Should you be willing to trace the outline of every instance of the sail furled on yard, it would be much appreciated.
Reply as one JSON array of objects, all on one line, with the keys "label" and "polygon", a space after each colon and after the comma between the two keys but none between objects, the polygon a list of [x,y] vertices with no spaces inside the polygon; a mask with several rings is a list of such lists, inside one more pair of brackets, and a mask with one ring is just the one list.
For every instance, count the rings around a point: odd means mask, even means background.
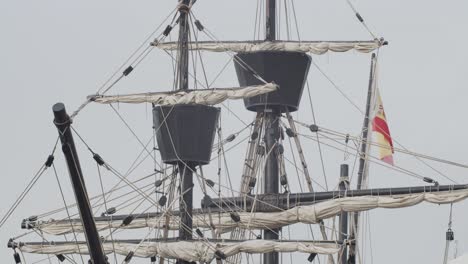
[{"label": "sail furled on yard", "polygon": [[375,91],[375,96],[374,115],[372,121],[372,130],[375,134],[379,149],[379,158],[384,162],[390,165],[394,165],[393,155],[394,151],[393,142],[388,125],[386,116],[383,105],[382,99],[378,87]]},{"label": "sail furled on yard", "polygon": [[[265,51],[284,51],[309,53],[317,55],[321,55],[330,52],[343,52],[354,51],[362,53],[369,53],[381,47],[387,43],[382,40],[372,40],[368,41],[202,41],[189,43],[189,49],[216,52],[224,52],[229,51],[239,53],[243,53]],[[164,43],[153,43],[153,45],[164,50],[177,50],[177,42],[166,42]]]},{"label": "sail furled on yard", "polygon": [[203,89],[182,91],[162,92],[139,93],[135,94],[111,95],[92,95],[87,97],[94,102],[103,104],[120,103],[131,103],[135,104],[140,103],[150,103],[158,105],[196,104],[211,105],[215,105],[229,99],[234,100],[239,99],[243,99],[271,92],[276,90],[280,87],[273,83],[265,83],[267,84],[233,88],[223,88]]},{"label": "sail furled on yard", "polygon": [[[312,253],[329,255],[338,253],[341,247],[337,244],[331,243],[309,242],[302,241],[296,242],[283,242],[264,240],[248,240],[237,242],[219,242],[197,241],[159,242],[150,242],[132,243],[115,241],[103,243],[103,248],[106,254],[110,253],[114,251],[118,254],[126,256],[130,252],[134,252],[134,256],[146,258],[156,256],[173,259],[180,259],[191,262],[196,261],[202,263],[209,263],[215,258],[222,254],[223,258],[232,256],[241,253],[258,254],[272,252],[291,252]],[[58,244],[49,243],[45,242],[32,244],[20,243],[18,249],[24,253],[47,254],[88,254],[88,249],[85,243],[65,242]]]},{"label": "sail furled on yard", "polygon": [[[378,208],[402,208],[416,205],[420,203],[425,202],[436,204],[445,204],[457,202],[468,198],[468,189],[445,192],[438,192],[411,194],[388,196],[368,196],[339,198],[317,203],[312,205],[299,206],[279,212],[237,212],[240,220],[234,221],[229,213],[212,213],[212,218],[207,214],[193,214],[193,226],[201,228],[211,228],[213,225],[219,233],[228,232],[235,228],[256,229],[273,229],[298,223],[309,224],[315,224],[321,221],[335,216],[342,211],[351,212],[356,212],[365,211]],[[122,220],[99,220],[95,222],[98,230],[113,228],[131,229],[152,227],[161,229],[166,227],[173,230],[177,230],[180,224],[180,220],[178,216],[170,216],[168,224],[165,217],[157,216],[135,218],[129,225],[122,226]],[[51,220],[35,222],[32,226],[44,233],[56,235],[62,235],[74,232],[83,232],[83,228],[80,221],[68,220]]]}]

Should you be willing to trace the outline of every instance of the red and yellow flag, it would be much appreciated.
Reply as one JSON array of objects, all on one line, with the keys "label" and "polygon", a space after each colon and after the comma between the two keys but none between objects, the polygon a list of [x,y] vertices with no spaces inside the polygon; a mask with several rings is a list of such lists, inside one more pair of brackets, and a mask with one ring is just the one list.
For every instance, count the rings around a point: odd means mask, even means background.
[{"label": "red and yellow flag", "polygon": [[379,153],[380,159],[388,164],[392,165],[394,164],[393,157],[394,149],[392,140],[387,122],[385,113],[381,97],[377,88],[376,91],[376,99],[374,107],[374,116],[372,120],[372,130],[376,136],[378,147],[379,145]]}]

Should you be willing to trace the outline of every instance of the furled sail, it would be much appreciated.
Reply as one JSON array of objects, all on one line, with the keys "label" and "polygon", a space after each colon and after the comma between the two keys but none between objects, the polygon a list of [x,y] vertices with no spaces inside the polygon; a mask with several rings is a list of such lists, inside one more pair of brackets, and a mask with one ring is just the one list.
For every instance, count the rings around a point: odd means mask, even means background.
[{"label": "furled sail", "polygon": [[[193,226],[201,228],[210,228],[213,224],[218,233],[228,232],[237,227],[248,229],[273,229],[297,223],[311,224],[315,224],[322,220],[336,216],[340,211],[352,212],[356,212],[379,208],[400,208],[412,206],[425,202],[436,204],[444,204],[457,202],[468,198],[468,189],[445,192],[437,192],[388,196],[368,196],[339,198],[305,206],[299,206],[279,212],[237,212],[241,221],[234,221],[229,213],[213,213],[212,224],[210,224],[210,218],[208,214],[197,214],[193,216]],[[99,231],[110,228],[132,229],[149,227],[160,228],[166,227],[166,218],[158,216],[136,218],[128,225],[122,227],[122,220],[97,220],[96,225]],[[32,227],[46,233],[56,235],[61,235],[73,232],[82,232],[83,228],[80,221],[76,220],[50,220],[46,221],[33,222]],[[177,216],[171,216],[167,228],[175,230],[179,229],[180,218]]]},{"label": "furled sail", "polygon": [[[248,240],[239,242],[224,242],[192,241],[164,242],[152,242],[132,243],[115,241],[114,243],[110,242],[103,243],[103,249],[107,254],[115,250],[116,254],[126,255],[130,252],[134,252],[134,256],[148,258],[153,256],[157,256],[174,259],[181,259],[187,261],[197,261],[203,263],[208,263],[218,256],[220,251],[226,258],[241,253],[245,253],[256,254],[272,252],[295,252],[325,254],[335,254],[339,252],[340,246],[334,243],[308,242],[282,242],[267,240]],[[88,254],[88,248],[86,243],[63,242],[55,244],[46,242],[30,244],[26,243],[21,243],[17,246],[19,250],[25,253],[46,254]]]},{"label": "furled sail", "polygon": [[120,95],[94,95],[88,96],[88,99],[95,102],[103,104],[120,103],[151,103],[159,105],[193,104],[216,105],[228,99],[242,99],[251,97],[275,91],[279,86],[273,83],[267,83],[262,85],[251,86],[236,88],[224,88],[204,89],[183,91],[165,92],[144,93]]},{"label": "furled sail", "polygon": [[[285,51],[311,53],[317,55],[321,55],[330,52],[345,52],[353,50],[362,53],[368,53],[373,51],[386,44],[385,40],[377,40],[363,41],[243,41],[235,41],[217,42],[209,41],[193,42],[189,44],[189,49],[216,52],[222,52],[229,51],[239,53],[243,53],[263,51]],[[166,42],[164,43],[153,43],[153,45],[164,50],[177,50],[177,42]]]}]

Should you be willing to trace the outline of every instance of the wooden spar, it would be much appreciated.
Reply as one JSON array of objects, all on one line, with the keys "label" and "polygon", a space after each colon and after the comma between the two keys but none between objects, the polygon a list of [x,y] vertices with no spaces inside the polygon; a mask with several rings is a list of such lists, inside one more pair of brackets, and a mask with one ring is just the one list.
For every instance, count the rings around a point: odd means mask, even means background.
[{"label": "wooden spar", "polygon": [[[344,211],[343,210],[340,214],[339,221],[339,237],[341,241],[346,241],[348,238],[348,217],[349,213]],[[349,177],[348,173],[349,169],[348,164],[342,164],[340,170],[339,190],[345,192],[349,189]],[[346,264],[347,262],[347,248],[348,247],[344,246],[338,255],[338,263],[342,264]]]},{"label": "wooden spar", "polygon": [[[370,113],[373,96],[374,88],[375,77],[376,61],[376,56],[373,52],[371,59],[371,63],[367,97],[366,108],[361,135],[361,146],[359,163],[357,185],[357,189],[361,190],[363,186],[363,182],[367,181],[368,173],[368,165],[367,156],[369,149],[368,140],[369,136],[370,124]],[[350,238],[355,239],[358,232],[359,224],[359,213],[357,212],[352,214],[352,225],[350,232]],[[355,259],[356,254],[355,249],[356,251],[355,245],[350,246],[350,258],[352,263]]]},{"label": "wooden spar", "polygon": [[[179,231],[179,238],[182,240],[192,240],[192,220],[193,198],[193,171],[195,167],[187,164],[181,160],[178,165],[180,176],[180,193],[184,195],[178,199],[181,200],[179,204],[181,221]],[[190,4],[190,0],[183,0],[179,7],[179,37],[178,42],[179,46],[178,53],[178,85],[179,90],[188,90],[189,60],[188,42],[189,36],[189,21],[188,16],[190,11],[188,5]],[[189,262],[182,260],[178,260],[179,263],[184,264],[188,264]],[[159,262],[163,262],[161,258]]]},{"label": "wooden spar", "polygon": [[62,149],[65,157],[74,192],[80,215],[91,259],[93,264],[106,264],[108,263],[104,254],[99,235],[94,220],[81,168],[71,130],[71,120],[66,112],[65,107],[62,103],[58,103],[53,106],[54,119],[54,123],[57,127],[62,145]]},{"label": "wooden spar", "polygon": [[[204,205],[204,209],[193,209],[193,214],[202,214],[207,212],[206,207],[210,208],[211,213],[227,213],[240,210],[241,208],[249,212],[276,212],[301,205],[309,205],[336,198],[349,197],[376,196],[385,196],[409,194],[428,193],[432,193],[448,191],[464,190],[468,189],[468,183],[461,185],[418,186],[391,188],[380,188],[376,189],[337,191],[302,193],[280,194],[258,194],[256,198],[257,203],[253,210],[250,206],[245,209],[237,206],[232,203],[243,202],[246,198],[250,205],[255,197],[249,196],[235,197],[222,199],[223,203],[221,208],[221,200],[215,199],[211,200],[217,204]],[[163,214],[162,212],[154,213],[149,213],[129,215],[116,215],[95,217],[95,221],[103,222],[107,222],[111,220],[116,221],[122,220],[129,216],[135,219],[139,219],[159,217]],[[172,216],[176,216],[180,215],[180,211],[171,211]],[[24,227],[30,228],[34,228],[34,221]],[[77,222],[81,219],[72,219],[68,220]],[[289,197],[289,208],[288,205],[288,195]]]},{"label": "wooden spar", "polygon": [[370,74],[368,88],[367,99],[366,104],[366,108],[361,135],[361,147],[359,163],[358,176],[357,188],[358,190],[362,189],[363,182],[366,178],[367,174],[366,167],[366,158],[368,150],[368,138],[370,126],[370,111],[373,95],[374,82],[375,74],[375,66],[376,68],[375,61],[376,56],[374,52],[372,55],[371,64]]},{"label": "wooden spar", "polygon": [[[279,173],[277,153],[277,144],[279,137],[279,131],[280,129],[279,124],[280,112],[276,109],[264,109],[264,122],[266,123],[265,132],[265,141],[266,153],[269,153],[266,161],[264,183],[264,192],[275,194],[279,192]],[[276,0],[266,0],[266,25],[265,40],[272,41],[276,39]],[[279,264],[279,255],[276,251],[271,253],[265,253],[263,256],[263,263],[268,264]],[[278,239],[280,230],[279,228],[274,230],[264,230],[264,239]]]},{"label": "wooden spar", "polygon": [[441,185],[402,187],[392,188],[382,188],[358,190],[351,190],[343,191],[339,190],[335,191],[320,192],[275,194],[259,194],[254,197],[250,196],[244,197],[224,197],[221,199],[212,199],[210,204],[202,204],[202,207],[209,207],[213,209],[218,208],[224,212],[229,211],[236,207],[241,208],[245,201],[247,204],[246,210],[252,210],[252,202],[256,201],[254,212],[266,212],[279,211],[301,205],[308,205],[327,200],[345,197],[376,196],[376,195],[383,196],[398,195],[437,192],[460,190],[468,189],[468,184],[462,184],[458,185]]},{"label": "wooden spar", "polygon": [[179,6],[179,22],[178,51],[178,86],[179,90],[188,90],[188,78],[189,72],[188,68],[189,64],[189,58],[188,43],[190,27],[189,26],[189,21],[188,17],[190,0],[182,0]]}]

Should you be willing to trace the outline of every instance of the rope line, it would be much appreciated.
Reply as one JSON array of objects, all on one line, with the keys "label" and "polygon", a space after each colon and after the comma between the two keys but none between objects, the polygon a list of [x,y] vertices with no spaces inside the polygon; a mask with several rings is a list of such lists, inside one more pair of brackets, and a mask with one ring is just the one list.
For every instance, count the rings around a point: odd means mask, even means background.
[{"label": "rope line", "polygon": [[[50,155],[49,156],[48,160],[38,169],[36,173],[23,191],[18,197],[15,201],[10,207],[0,221],[0,228],[3,226],[16,209],[18,207],[29,192],[43,174],[53,163],[53,155],[55,152],[58,142],[58,137],[54,145]],[[51,158],[50,165],[49,163],[48,165],[50,157]]]}]

